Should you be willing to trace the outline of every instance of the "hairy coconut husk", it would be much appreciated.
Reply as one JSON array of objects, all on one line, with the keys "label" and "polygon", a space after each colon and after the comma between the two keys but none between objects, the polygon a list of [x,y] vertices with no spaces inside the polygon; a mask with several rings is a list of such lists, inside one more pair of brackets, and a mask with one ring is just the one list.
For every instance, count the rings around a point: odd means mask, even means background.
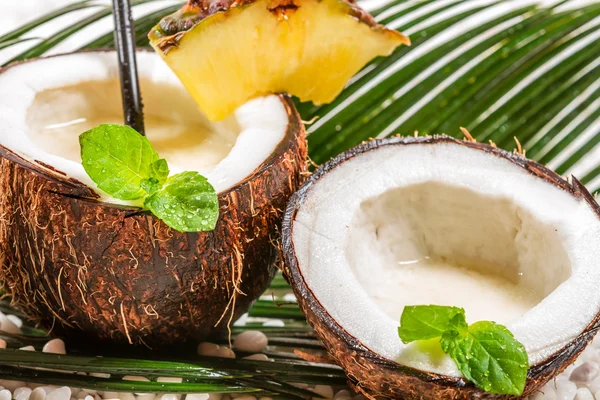
[{"label": "hairy coconut husk", "polygon": [[0,145],[0,280],[11,295],[13,304],[43,326],[60,335],[151,346],[201,339],[227,329],[231,322],[247,311],[252,301],[264,291],[275,274],[278,257],[279,223],[288,199],[301,183],[306,169],[307,152],[304,128],[290,98],[281,95],[289,120],[285,137],[270,157],[248,177],[227,191],[219,193],[220,215],[215,229],[209,232],[183,233],[173,230],[153,215],[140,209],[101,202],[92,189],[47,165],[27,161]]},{"label": "hairy coconut husk", "polygon": [[[574,178],[570,183],[551,170],[518,154],[508,152],[486,144],[458,140],[445,136],[428,137],[405,138],[397,137],[367,142],[344,153],[320,167],[293,196],[284,216],[283,231],[284,274],[291,284],[302,309],[331,356],[345,371],[354,387],[373,398],[389,399],[428,400],[515,399],[510,395],[496,395],[485,392],[463,379],[418,370],[400,365],[375,353],[346,331],[319,302],[302,276],[295,253],[292,235],[294,218],[313,184],[329,171],[360,154],[384,146],[433,145],[441,143],[451,143],[476,149],[510,161],[535,176],[588,203],[600,218],[600,207],[584,186]],[[532,394],[570,365],[591,341],[600,326],[600,314],[598,314],[578,337],[543,362],[530,368],[522,398]]]}]

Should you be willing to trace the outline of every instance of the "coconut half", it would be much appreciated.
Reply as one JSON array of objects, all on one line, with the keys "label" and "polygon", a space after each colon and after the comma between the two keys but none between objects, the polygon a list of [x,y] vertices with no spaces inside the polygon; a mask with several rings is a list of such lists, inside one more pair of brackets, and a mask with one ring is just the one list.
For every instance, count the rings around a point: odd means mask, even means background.
[{"label": "coconut half", "polygon": [[283,234],[286,271],[304,311],[329,351],[359,388],[383,398],[449,399],[502,398],[483,392],[464,380],[452,360],[441,352],[440,346],[421,343],[402,344],[396,331],[405,305],[434,304],[464,307],[469,321],[492,320],[506,325],[526,348],[531,366],[524,395],[531,394],[569,365],[596,333],[600,308],[600,271],[598,267],[600,231],[599,205],[574,177],[571,184],[550,170],[523,157],[487,145],[441,137],[423,138],[395,138],[365,143],[323,165],[292,198],[284,217]]},{"label": "coconut half", "polygon": [[122,123],[122,115],[116,52],[86,52],[33,60],[9,67],[0,73],[0,242],[1,281],[7,286],[15,303],[37,321],[64,334],[86,334],[96,339],[151,345],[201,338],[226,328],[231,321],[247,310],[251,302],[266,288],[275,272],[277,226],[288,198],[299,185],[306,167],[306,147],[303,126],[291,100],[284,96],[270,96],[247,102],[221,123],[210,123],[168,67],[153,52],[139,51],[138,58],[140,81],[144,98],[147,136],[162,157],[166,158],[173,174],[188,169],[205,175],[218,192],[221,211],[215,231],[185,234],[172,230],[154,216],[100,191],[81,166],[78,138],[79,134],[102,123]]}]

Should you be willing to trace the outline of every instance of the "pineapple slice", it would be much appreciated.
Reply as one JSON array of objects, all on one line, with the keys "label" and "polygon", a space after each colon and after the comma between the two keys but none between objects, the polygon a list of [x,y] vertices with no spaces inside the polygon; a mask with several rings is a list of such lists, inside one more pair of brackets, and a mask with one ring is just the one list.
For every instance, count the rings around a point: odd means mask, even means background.
[{"label": "pineapple slice", "polygon": [[149,33],[151,44],[178,76],[210,120],[222,120],[238,107],[254,97],[275,93],[289,93],[298,97],[303,101],[313,101],[316,105],[331,102],[341,91],[349,79],[374,57],[390,54],[398,45],[410,43],[408,38],[397,32],[375,23],[372,17],[353,3],[342,0],[256,0],[252,1],[210,0],[192,0],[180,10],[164,19]]}]

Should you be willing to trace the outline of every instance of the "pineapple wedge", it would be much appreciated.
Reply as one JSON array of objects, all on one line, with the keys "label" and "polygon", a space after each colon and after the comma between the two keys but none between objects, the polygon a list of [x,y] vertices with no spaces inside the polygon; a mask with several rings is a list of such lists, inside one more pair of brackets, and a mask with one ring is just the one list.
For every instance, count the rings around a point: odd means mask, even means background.
[{"label": "pineapple wedge", "polygon": [[388,55],[400,44],[410,44],[409,39],[400,33],[376,24],[372,17],[353,3],[342,0],[256,0],[252,1],[210,0],[192,0],[177,12],[164,18],[149,34],[151,44],[176,74],[209,118],[214,121],[221,120],[252,98],[273,93],[287,93],[297,96],[302,101],[313,101],[316,105],[331,102],[341,91],[349,79],[374,57]]}]

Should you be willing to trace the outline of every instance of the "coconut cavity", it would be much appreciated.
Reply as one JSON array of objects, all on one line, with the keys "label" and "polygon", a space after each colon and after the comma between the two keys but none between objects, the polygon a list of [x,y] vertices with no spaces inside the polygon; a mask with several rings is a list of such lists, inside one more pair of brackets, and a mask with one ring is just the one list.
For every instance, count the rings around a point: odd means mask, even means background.
[{"label": "coconut cavity", "polygon": [[527,350],[531,366],[543,363],[581,334],[594,319],[600,307],[600,293],[596,288],[600,278],[597,262],[597,239],[600,233],[598,218],[589,203],[533,174],[502,156],[445,139],[395,139],[378,146],[368,143],[355,153],[350,152],[318,171],[297,195],[288,212],[291,246],[293,250],[292,277],[296,267],[298,275],[323,310],[315,311],[316,318],[331,327],[333,322],[371,351],[385,358],[419,370],[451,376],[461,376],[455,365],[438,346],[426,346],[421,343],[403,344],[398,337],[399,318],[405,305],[435,304],[465,307],[468,321],[492,320],[506,325]]},{"label": "coconut cavity", "polygon": [[506,197],[483,195],[471,189],[448,185],[442,182],[430,181],[386,191],[361,203],[348,230],[345,252],[349,267],[370,297],[389,317],[398,321],[405,305],[432,304],[464,307],[469,322],[491,320],[504,324],[522,316],[570,276],[569,260],[558,232]]},{"label": "coconut cavity", "polygon": [[[0,75],[0,116],[4,122],[0,130],[0,144],[30,161],[40,161],[97,190],[101,197],[119,202],[100,192],[89,178],[81,165],[78,136],[83,132],[105,122],[123,124],[122,108],[117,63],[114,53],[95,52],[68,55],[37,60],[10,68]],[[271,96],[255,99],[238,108],[234,113],[221,122],[210,123],[176,77],[156,54],[142,51],[138,53],[139,74],[143,97],[147,136],[162,158],[166,158],[173,174],[184,170],[197,171],[206,176],[218,192],[226,190],[247,177],[269,157],[283,138],[288,126],[287,111],[279,96]]]}]

